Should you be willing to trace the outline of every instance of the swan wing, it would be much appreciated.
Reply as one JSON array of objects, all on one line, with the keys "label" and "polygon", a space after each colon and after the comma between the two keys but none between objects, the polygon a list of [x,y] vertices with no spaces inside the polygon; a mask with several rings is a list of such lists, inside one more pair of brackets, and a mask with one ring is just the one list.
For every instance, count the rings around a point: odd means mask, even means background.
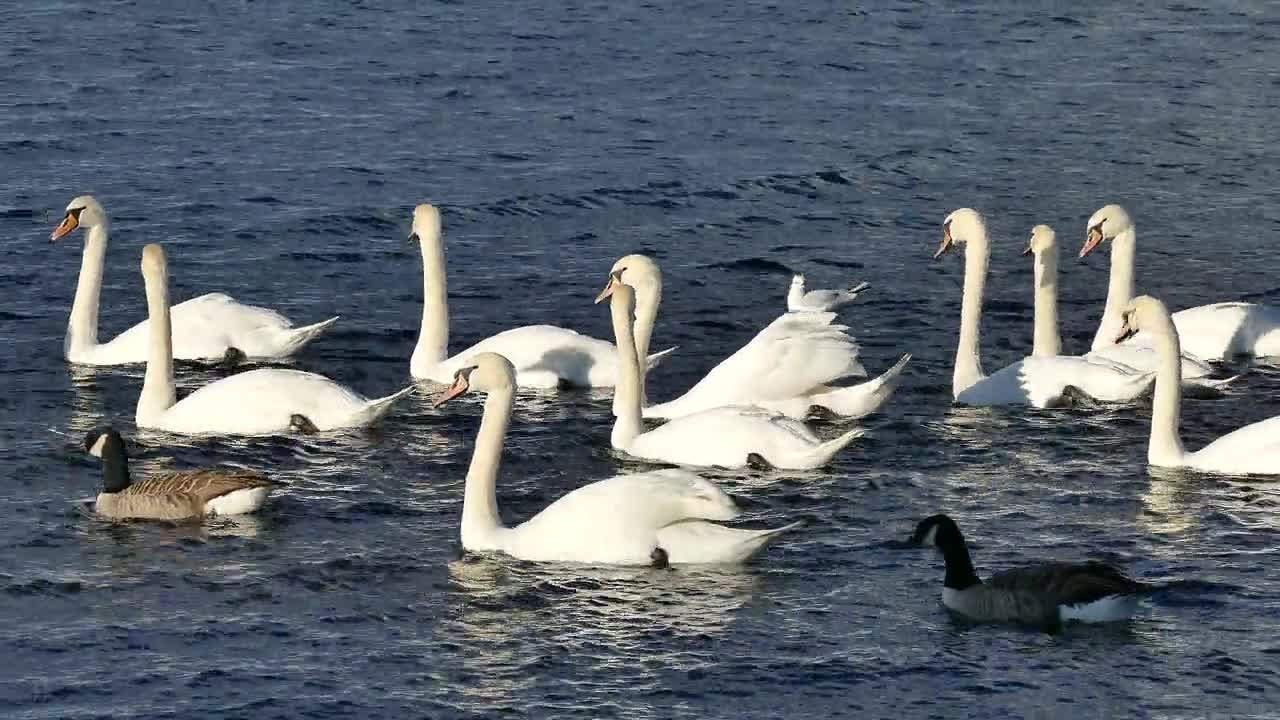
[{"label": "swan wing", "polygon": [[581,487],[561,497],[532,518],[507,532],[502,547],[509,554],[526,560],[623,564],[648,564],[657,545],[657,531],[673,523],[691,519],[723,520],[735,518],[739,512],[730,498],[714,484],[690,472],[675,468],[650,472],[616,476]]},{"label": "swan wing", "polygon": [[757,454],[776,467],[785,458],[811,451],[822,442],[802,423],[776,413],[752,407],[718,407],[679,417],[636,437],[626,449],[627,453],[637,458],[692,466],[736,468],[746,466],[750,455]]},{"label": "swan wing", "polygon": [[858,358],[859,346],[846,334],[847,326],[833,324],[835,313],[796,312],[783,314],[762,330],[749,342],[714,368],[682,397],[665,405],[681,408],[674,416],[714,407],[785,399],[826,390],[826,385],[841,378],[867,375]]},{"label": "swan wing", "polygon": [[562,381],[581,386],[612,386],[616,380],[616,348],[612,343],[585,335],[569,329],[550,325],[530,325],[507,330],[485,339],[462,351],[440,364],[432,379],[442,383],[451,380],[453,374],[474,356],[484,352],[493,352],[507,357],[516,369],[518,385],[522,387],[555,387]]},{"label": "swan wing", "polygon": [[360,420],[369,406],[376,403],[321,375],[289,369],[265,368],[242,373],[218,380],[197,390],[165,411],[156,424],[162,429],[185,433],[267,434],[287,430],[293,414],[305,415],[320,431],[363,424]]},{"label": "swan wing", "polygon": [[[229,347],[235,347],[251,357],[277,357],[287,344],[282,339],[294,325],[287,318],[274,310],[240,303],[225,293],[209,293],[180,303],[170,308],[174,358],[185,360],[204,360],[221,358]],[[96,350],[94,354],[127,359],[120,362],[145,362],[150,332],[149,320],[143,320]]]},{"label": "swan wing", "polygon": [[1280,416],[1272,418],[1245,426],[1219,438],[1199,451],[1188,454],[1188,465],[1197,469],[1230,474],[1280,474]]}]

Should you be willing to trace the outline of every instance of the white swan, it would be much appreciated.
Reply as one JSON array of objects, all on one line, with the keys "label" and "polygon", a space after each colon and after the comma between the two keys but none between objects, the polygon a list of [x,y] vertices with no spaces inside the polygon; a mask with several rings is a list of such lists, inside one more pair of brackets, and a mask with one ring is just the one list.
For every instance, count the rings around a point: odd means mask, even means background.
[{"label": "white swan", "polygon": [[[831,386],[833,381],[867,374],[858,359],[858,345],[845,333],[847,326],[833,324],[835,313],[783,313],[739,350],[719,364],[678,399],[644,408],[644,418],[674,418],[712,408],[733,405],[753,405],[802,419],[815,405],[851,419],[873,413],[891,396],[910,357],[909,353],[877,379],[847,387]],[[613,265],[603,296],[615,282],[630,285],[636,292],[635,339],[639,355],[646,356],[662,294],[662,275],[655,262],[646,256],[637,254],[623,257]]]},{"label": "white swan", "polygon": [[[1238,355],[1280,356],[1280,308],[1245,302],[1222,302],[1181,310],[1171,316],[1182,340],[1183,356],[1200,360],[1194,372],[1200,372],[1205,360],[1226,360]],[[1099,209],[1088,221],[1086,241],[1078,255],[1083,258],[1106,240],[1111,240],[1111,263],[1108,293],[1103,316],[1093,342],[1094,351],[1113,345],[1120,325],[1120,316],[1134,296],[1135,278],[1136,233],[1129,215],[1121,206],[1112,204]],[[1188,374],[1188,363],[1184,360],[1182,370],[1184,378],[1206,376],[1212,369],[1199,374]],[[1140,334],[1130,343],[1149,347],[1153,344]]]},{"label": "white swan", "polygon": [[394,402],[412,391],[412,386],[385,398],[369,400],[321,375],[288,369],[257,369],[224,378],[204,386],[180,401],[176,401],[170,333],[167,265],[163,248],[152,243],[144,248],[141,265],[148,303],[150,335],[150,350],[136,413],[136,426],[180,433],[267,434],[291,429],[320,430],[362,426],[372,423],[386,413]]},{"label": "white swan", "polygon": [[819,289],[806,292],[806,280],[804,274],[795,274],[792,279],[787,297],[787,309],[791,312],[822,312],[833,311],[854,301],[860,293],[870,287],[869,283],[863,282],[844,290]]},{"label": "white swan", "polygon": [[436,407],[470,390],[488,394],[465,484],[460,537],[465,550],[499,552],[530,561],[639,565],[674,563],[734,563],[744,561],[762,549],[768,541],[799,523],[769,530],[747,530],[724,527],[707,521],[733,519],[740,513],[733,501],[714,484],[685,470],[668,470],[612,477],[571,491],[522,524],[512,528],[503,526],[498,510],[495,488],[505,435],[512,416],[517,373],[510,362],[496,353],[483,353],[468,359],[456,373],[453,384],[436,403]]},{"label": "white swan", "polygon": [[1140,331],[1149,335],[1160,358],[1153,404],[1151,432],[1148,448],[1149,465],[1167,467],[1183,467],[1216,473],[1280,475],[1280,415],[1241,428],[1219,438],[1199,451],[1189,452],[1184,448],[1179,431],[1181,394],[1179,369],[1180,339],[1176,325],[1163,302],[1149,296],[1139,296],[1121,314],[1119,327],[1113,340],[1122,341]]},{"label": "white swan", "polygon": [[693,466],[736,468],[747,466],[754,458],[781,469],[812,469],[827,464],[834,455],[864,433],[859,428],[827,442],[820,441],[802,422],[775,412],[753,407],[718,407],[678,417],[648,432],[643,431],[641,399],[639,390],[641,373],[633,338],[632,311],[634,292],[630,286],[616,281],[596,301],[611,295],[610,307],[621,371],[615,393],[617,416],[611,434],[612,447],[639,459]]},{"label": "white swan", "polygon": [[[180,360],[221,359],[232,347],[250,358],[282,358],[294,354],[337,321],[337,316],[312,325],[294,327],[289,319],[270,309],[242,304],[222,293],[209,293],[180,303],[171,309],[174,356]],[[146,362],[149,340],[148,323],[145,319],[106,343],[98,343],[99,306],[110,223],[105,210],[91,195],[74,198],[68,205],[61,223],[50,234],[54,242],[79,228],[85,228],[86,236],[80,273],[64,344],[64,356],[70,362],[91,365],[112,365]]]},{"label": "white swan", "polygon": [[[448,354],[448,318],[446,270],[439,209],[429,204],[421,204],[415,208],[410,241],[417,239],[421,249],[424,271],[424,303],[420,336],[411,358],[410,367],[412,377],[448,385],[465,359],[482,352],[496,352],[508,358],[517,369],[519,385],[523,387],[555,388],[565,384],[583,387],[613,387],[617,378],[616,351],[614,344],[559,327],[548,325],[524,326],[507,330],[485,339],[450,358]],[[675,348],[671,348],[648,359],[651,366]]]},{"label": "white swan", "polygon": [[1149,375],[1118,376],[1115,368],[1091,363],[1081,358],[1056,356],[1024,358],[987,377],[983,371],[979,353],[981,312],[990,252],[985,223],[975,210],[964,208],[951,212],[944,221],[942,242],[934,256],[935,260],[956,244],[965,245],[965,267],[960,330],[953,376],[953,398],[957,404],[979,406],[1014,405],[1030,405],[1041,408],[1057,406],[1069,401],[1070,388],[1083,391],[1082,386],[1089,386],[1097,400],[1116,402],[1128,400],[1141,393],[1152,382]]}]

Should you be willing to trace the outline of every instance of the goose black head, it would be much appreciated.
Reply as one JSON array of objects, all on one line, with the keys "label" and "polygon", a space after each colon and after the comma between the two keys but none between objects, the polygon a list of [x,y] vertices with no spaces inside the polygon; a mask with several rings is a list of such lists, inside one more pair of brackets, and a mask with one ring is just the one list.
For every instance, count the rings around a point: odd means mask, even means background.
[{"label": "goose black head", "polygon": [[944,514],[936,514],[919,522],[910,542],[918,544],[933,545],[941,549],[958,544],[963,545],[963,537],[956,523],[948,516]]},{"label": "goose black head", "polygon": [[120,492],[130,486],[127,452],[122,436],[108,425],[91,430],[85,437],[84,444],[86,451],[102,460],[103,470],[103,490],[108,493]]}]

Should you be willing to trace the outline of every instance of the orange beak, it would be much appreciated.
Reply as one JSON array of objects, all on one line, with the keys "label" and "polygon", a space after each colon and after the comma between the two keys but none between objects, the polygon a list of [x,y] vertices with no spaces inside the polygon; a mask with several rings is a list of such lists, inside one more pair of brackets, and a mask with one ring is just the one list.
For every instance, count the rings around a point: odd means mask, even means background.
[{"label": "orange beak", "polygon": [[78,220],[73,213],[68,212],[64,217],[60,224],[53,230],[50,236],[50,241],[56,241],[78,228]]},{"label": "orange beak", "polygon": [[950,230],[950,221],[944,223],[942,240],[940,245],[934,254],[933,259],[937,259],[947,252],[953,244],[953,240]]},{"label": "orange beak", "polygon": [[469,384],[465,373],[460,373],[455,376],[453,384],[449,387],[447,391],[434,402],[432,406],[433,409],[438,408],[453,399],[467,392],[469,388]]},{"label": "orange beak", "polygon": [[1078,257],[1083,258],[1096,248],[1103,241],[1103,236],[1100,225],[1088,230],[1085,243],[1080,252]]},{"label": "orange beak", "polygon": [[455,397],[460,396],[472,387],[467,382],[467,378],[465,374],[459,373],[453,379],[453,384],[444,393],[440,398],[431,404],[431,409],[441,406]]},{"label": "orange beak", "polygon": [[598,304],[607,298],[611,297],[618,282],[618,278],[614,275],[611,275],[608,282],[604,288],[596,297],[593,304]]}]

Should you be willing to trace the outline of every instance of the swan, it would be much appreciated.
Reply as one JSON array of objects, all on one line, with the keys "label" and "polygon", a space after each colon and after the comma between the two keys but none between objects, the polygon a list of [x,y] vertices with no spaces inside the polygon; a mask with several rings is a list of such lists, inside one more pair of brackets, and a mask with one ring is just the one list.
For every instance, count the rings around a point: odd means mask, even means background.
[{"label": "swan", "polygon": [[103,517],[114,520],[147,519],[178,521],[199,519],[209,515],[234,515],[254,512],[264,504],[271,492],[282,484],[256,472],[227,469],[206,469],[160,473],[135,482],[130,476],[127,453],[123,439],[117,431],[108,426],[91,430],[85,438],[85,448],[92,455],[102,460],[103,474],[103,489],[96,499],[93,510]]},{"label": "swan", "polygon": [[1280,474],[1280,415],[1246,426],[1219,438],[1198,451],[1188,452],[1184,447],[1179,433],[1181,393],[1179,378],[1180,334],[1165,305],[1151,296],[1140,296],[1132,301],[1120,316],[1120,326],[1113,340],[1119,342],[1140,332],[1147,334],[1155,345],[1160,361],[1153,402],[1151,431],[1148,449],[1148,464],[1160,467],[1183,467],[1203,471],[1227,474]]},{"label": "swan", "polygon": [[1095,364],[1079,357],[1033,356],[1022,359],[989,376],[983,372],[979,354],[980,321],[990,250],[984,221],[977,211],[964,207],[951,213],[944,221],[942,242],[933,258],[938,259],[954,245],[965,245],[965,267],[960,330],[953,376],[953,398],[957,404],[974,406],[1029,405],[1041,408],[1059,406],[1069,401],[1071,391],[1089,389],[1097,401],[1120,402],[1130,400],[1151,385],[1151,375],[1125,374],[1116,368]]},{"label": "swan", "polygon": [[613,477],[583,486],[564,495],[530,519],[512,528],[504,527],[499,514],[495,488],[504,440],[512,415],[516,385],[516,368],[500,354],[485,352],[470,358],[457,370],[451,387],[434,403],[437,407],[472,390],[488,395],[465,483],[460,536],[464,550],[483,552],[502,552],[519,559],[542,562],[571,562],[622,565],[743,562],[758,552],[772,539],[800,523],[767,530],[748,530],[725,527],[708,521],[733,519],[740,513],[732,499],[711,482],[685,470],[671,469]]},{"label": "swan", "polygon": [[[796,312],[782,314],[730,357],[721,362],[681,397],[664,403],[643,407],[643,417],[670,419],[716,407],[735,405],[753,405],[801,419],[816,405],[839,415],[856,419],[876,411],[891,396],[911,355],[907,354],[889,370],[873,380],[848,387],[836,387],[829,384],[842,378],[866,376],[866,371],[858,360],[858,345],[846,334],[847,326],[833,324],[835,313]],[[636,254],[620,258],[612,267],[602,297],[615,282],[630,285],[636,293],[635,340],[639,355],[647,355],[662,291],[662,279],[657,264],[647,256]]]},{"label": "swan", "polygon": [[[1024,255],[1032,255],[1034,259],[1034,325],[1032,358],[1062,358],[1066,360],[1082,360],[1093,366],[1101,366],[1100,370],[1076,362],[1062,364],[1058,372],[1064,374],[1063,381],[1093,398],[1107,398],[1115,401],[1130,400],[1146,392],[1154,382],[1154,371],[1141,372],[1123,363],[1108,357],[1089,354],[1079,357],[1062,355],[1058,323],[1057,285],[1059,252],[1055,231],[1047,225],[1042,224],[1034,227]],[[1148,379],[1147,383],[1137,384],[1133,380],[1138,374]]]},{"label": "swan", "polygon": [[795,274],[792,279],[787,297],[787,309],[791,312],[803,311],[810,312],[820,312],[833,311],[854,301],[860,293],[870,287],[869,283],[863,282],[844,290],[819,289],[806,292],[806,280],[804,274]]},{"label": "swan", "polygon": [[171,348],[167,266],[164,251],[158,244],[144,247],[141,265],[149,310],[150,350],[136,413],[136,426],[180,433],[268,434],[302,427],[309,430],[327,430],[368,425],[384,415],[395,402],[412,391],[412,386],[384,398],[369,400],[323,376],[295,370],[270,368],[253,370],[221,379],[202,387],[180,401],[176,401]]},{"label": "swan", "polygon": [[[1222,361],[1238,355],[1251,355],[1259,357],[1280,356],[1280,308],[1245,302],[1222,302],[1181,310],[1171,316],[1181,338],[1184,357],[1189,355],[1196,359]],[[1135,278],[1136,232],[1128,213],[1119,205],[1112,204],[1099,209],[1088,220],[1086,240],[1078,255],[1083,258],[1107,240],[1111,241],[1111,263],[1108,293],[1103,316],[1093,342],[1094,351],[1113,345],[1120,323],[1120,316],[1134,296]],[[1149,347],[1153,344],[1140,334],[1131,343]],[[1188,367],[1184,361],[1182,377],[1187,378]]]},{"label": "swan", "polygon": [[[224,357],[230,349],[251,358],[274,359],[290,356],[300,350],[338,320],[337,316],[312,325],[294,327],[289,319],[270,309],[242,304],[222,293],[209,293],[177,304],[171,308],[174,357],[184,360],[204,360]],[[63,219],[51,234],[51,241],[57,241],[79,228],[85,229],[85,242],[80,273],[64,344],[64,356],[69,362],[90,365],[114,365],[145,362],[147,358],[149,331],[147,320],[140,322],[106,343],[98,343],[99,305],[109,233],[109,221],[106,212],[94,197],[85,195],[73,199],[66,208]]]},{"label": "swan", "polygon": [[[565,385],[585,387],[613,387],[617,376],[617,354],[613,343],[582,335],[572,330],[550,325],[530,325],[507,330],[485,339],[450,358],[447,353],[448,341],[448,321],[446,269],[439,210],[429,203],[415,207],[410,242],[417,240],[422,254],[424,273],[424,303],[420,334],[410,361],[410,371],[414,378],[448,385],[465,359],[482,352],[496,352],[508,358],[517,368],[519,385],[523,387],[555,388]],[[675,348],[647,358],[652,367]]]},{"label": "swan", "polygon": [[1096,561],[1080,563],[1044,562],[1015,568],[990,576],[985,582],[977,577],[963,536],[953,519],[943,513],[921,520],[910,540],[914,543],[934,546],[944,555],[945,573],[942,601],[947,608],[970,619],[980,621],[1029,623],[1057,631],[1064,622],[1102,623],[1128,620],[1136,610],[1141,596],[1156,590],[1155,586],[1128,578],[1118,568]]},{"label": "swan", "polygon": [[618,413],[611,434],[612,446],[635,458],[683,465],[740,468],[757,459],[773,467],[784,469],[813,469],[827,464],[836,453],[864,433],[857,428],[827,442],[820,441],[801,421],[788,418],[783,414],[754,407],[717,407],[678,417],[648,432],[643,432],[641,399],[639,394],[640,368],[633,338],[632,313],[634,289],[618,281],[611,284],[597,301],[610,297],[611,316],[618,350],[620,374],[616,392]]}]

